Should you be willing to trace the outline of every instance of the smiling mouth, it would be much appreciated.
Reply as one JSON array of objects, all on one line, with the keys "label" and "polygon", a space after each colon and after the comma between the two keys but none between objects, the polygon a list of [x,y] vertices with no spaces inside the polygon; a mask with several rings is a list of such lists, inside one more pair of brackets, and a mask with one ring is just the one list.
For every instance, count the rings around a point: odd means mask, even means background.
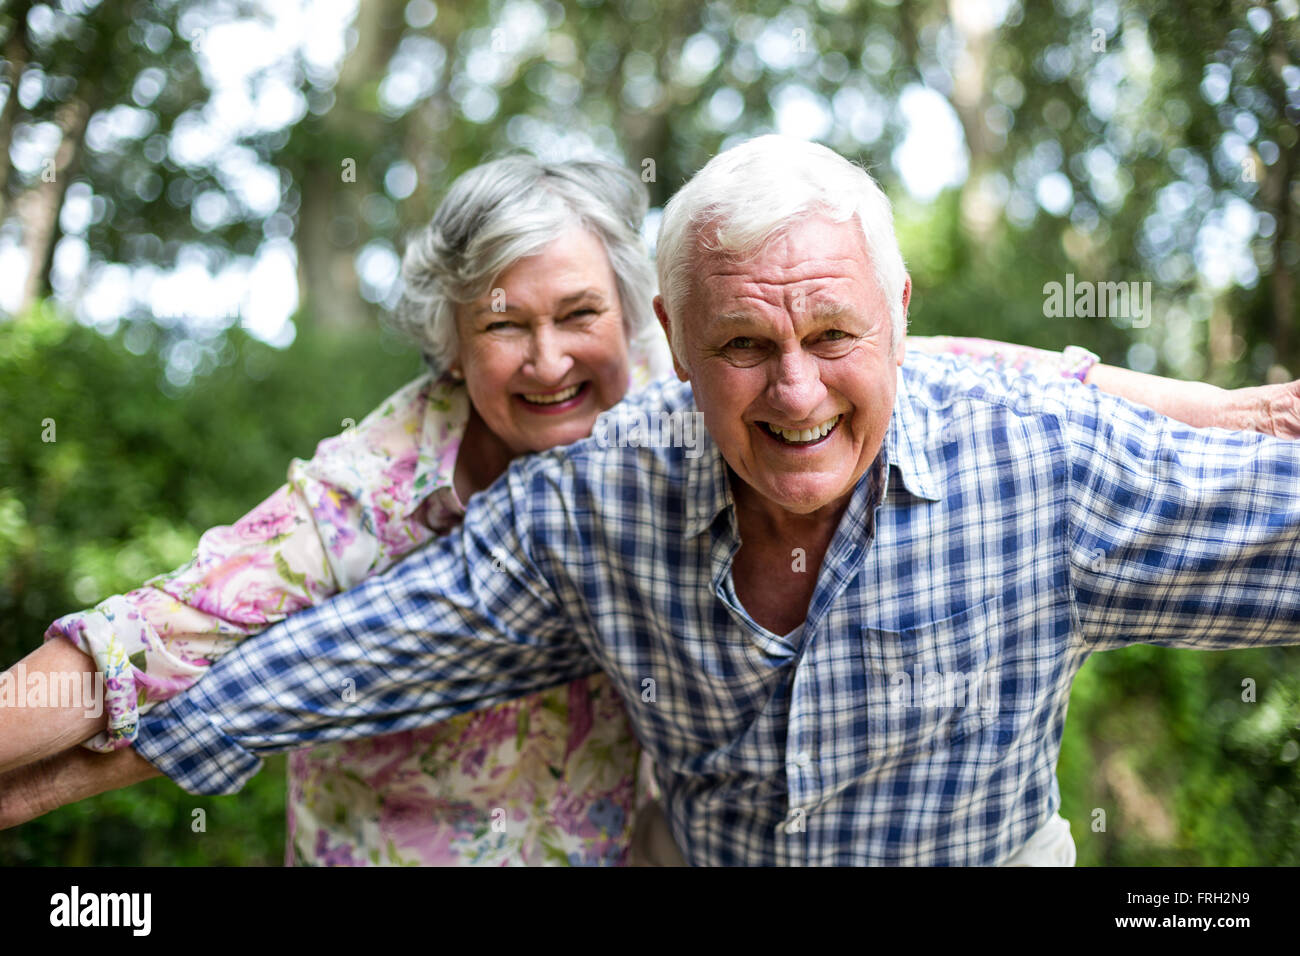
[{"label": "smiling mouth", "polygon": [[818,444],[825,440],[835,429],[843,417],[842,413],[812,428],[800,429],[789,429],[766,422],[761,422],[762,430],[782,444],[795,447],[805,447]]},{"label": "smiling mouth", "polygon": [[590,387],[590,382],[582,382],[557,391],[545,393],[516,393],[515,398],[529,408],[542,412],[557,412],[566,410],[580,403],[585,397]]}]

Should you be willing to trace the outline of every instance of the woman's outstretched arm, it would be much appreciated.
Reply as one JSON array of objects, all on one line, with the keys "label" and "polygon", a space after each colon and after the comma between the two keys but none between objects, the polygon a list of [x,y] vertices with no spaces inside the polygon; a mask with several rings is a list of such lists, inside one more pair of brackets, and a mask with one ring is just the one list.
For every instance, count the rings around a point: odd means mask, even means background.
[{"label": "woman's outstretched arm", "polygon": [[1146,407],[1194,427],[1217,427],[1232,430],[1250,430],[1285,438],[1300,438],[1300,382],[1227,390],[1212,385],[1155,376],[1101,363],[1096,355],[1075,345],[1058,352],[984,339],[946,336],[909,336],[906,347],[935,354],[951,354],[1044,376],[1070,378]]},{"label": "woman's outstretched arm", "polygon": [[62,617],[46,631],[46,643],[0,676],[0,773],[87,740],[91,750],[108,751],[127,746],[134,739],[140,714],[196,683],[211,664],[244,639],[377,573],[432,537],[443,517],[415,487],[423,475],[432,487],[440,463],[420,460],[421,429],[439,425],[464,411],[448,400],[430,375],[403,388],[354,429],[322,442],[311,462],[293,461],[288,483],[234,525],[206,531],[190,564],[88,610]]},{"label": "woman's outstretched arm", "polygon": [[1098,363],[1090,371],[1084,383],[1150,408],[1166,416],[1196,427],[1216,427],[1231,430],[1256,431],[1282,438],[1300,439],[1300,381],[1281,384],[1227,390],[1209,384],[1171,379]]}]

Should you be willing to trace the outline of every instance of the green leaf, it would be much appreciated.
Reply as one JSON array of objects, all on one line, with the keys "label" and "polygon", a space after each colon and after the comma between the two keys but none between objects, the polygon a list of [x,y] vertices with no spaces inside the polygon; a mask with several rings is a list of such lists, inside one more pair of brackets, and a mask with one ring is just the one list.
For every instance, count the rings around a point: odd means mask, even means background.
[{"label": "green leaf", "polygon": [[274,558],[277,570],[281,577],[293,586],[300,588],[304,587],[306,578],[304,573],[294,573],[284,558],[281,552],[277,550],[274,553]]},{"label": "green leaf", "polygon": [[522,751],[529,731],[530,723],[530,710],[526,707],[521,707],[518,714],[516,741],[516,747],[518,751]]}]

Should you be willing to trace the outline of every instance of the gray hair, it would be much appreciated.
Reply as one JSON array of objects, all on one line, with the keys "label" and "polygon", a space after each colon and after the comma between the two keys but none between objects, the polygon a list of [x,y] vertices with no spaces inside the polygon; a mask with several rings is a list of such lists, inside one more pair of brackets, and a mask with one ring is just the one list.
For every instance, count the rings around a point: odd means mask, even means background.
[{"label": "gray hair", "polygon": [[656,245],[660,287],[675,342],[679,342],[680,314],[690,283],[690,273],[695,252],[720,253],[742,260],[758,253],[766,243],[796,221],[822,212],[838,223],[857,217],[890,311],[895,348],[904,340],[906,319],[901,300],[907,273],[894,231],[890,203],[870,173],[824,146],[779,135],[766,135],[749,140],[716,156],[677,192],[665,207]]},{"label": "gray hair", "polygon": [[454,306],[471,302],[485,294],[494,280],[521,258],[537,254],[557,238],[566,227],[576,223],[592,232],[602,243],[613,271],[629,343],[655,331],[651,305],[655,292],[655,275],[640,231],[649,201],[645,186],[634,173],[601,159],[547,163],[528,155],[511,155],[478,165],[455,179],[428,226],[412,239],[402,260],[403,293],[392,320],[393,327],[416,341],[433,371],[442,372],[454,361],[459,347]]}]

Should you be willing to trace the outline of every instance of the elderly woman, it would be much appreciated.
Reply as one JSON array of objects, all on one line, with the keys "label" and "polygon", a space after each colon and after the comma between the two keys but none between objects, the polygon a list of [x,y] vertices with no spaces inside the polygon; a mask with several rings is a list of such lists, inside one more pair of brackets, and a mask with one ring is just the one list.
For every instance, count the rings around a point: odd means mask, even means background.
[{"label": "elderly woman", "polygon": [[[631,173],[604,162],[542,163],[532,158],[511,157],[480,165],[455,181],[428,227],[409,248],[404,263],[405,298],[398,318],[418,339],[433,370],[397,392],[353,430],[321,443],[313,461],[292,463],[287,484],[233,526],[207,531],[190,565],[52,624],[45,637],[70,640],[107,675],[109,724],[88,746],[107,751],[131,743],[140,711],[187,688],[233,644],[384,569],[460,521],[465,499],[492,482],[517,455],[565,444],[589,434],[597,415],[620,400],[628,389],[668,370],[662,338],[651,317],[654,275],[639,232],[646,209],[645,187]],[[430,729],[297,753],[290,762],[287,860],[301,864],[620,863],[626,858],[639,752],[609,681],[596,676],[464,715]]]},{"label": "elderly woman", "polygon": [[[639,179],[600,161],[546,164],[524,156],[479,165],[455,181],[429,226],[406,253],[401,321],[422,346],[432,371],[398,391],[355,429],[323,442],[311,462],[293,462],[287,484],[233,526],[207,531],[190,565],[51,625],[47,645],[24,661],[28,673],[96,669],[106,674],[108,717],[91,721],[75,710],[0,710],[0,770],[44,757],[96,734],[86,747],[109,752],[130,745],[140,713],[200,680],[206,667],[236,643],[379,572],[459,522],[467,497],[491,483],[515,456],[578,440],[627,390],[669,370],[665,342],[649,320],[654,276],[638,235],[647,200]],[[517,700],[493,701],[432,728],[296,752],[290,760],[287,861],[303,864],[621,864],[627,862],[635,814],[653,783],[638,771],[638,750],[617,695],[603,674]],[[908,347],[939,349],[1030,371],[1100,384],[1198,424],[1239,424],[1230,393],[1107,369],[1081,349],[1052,354],[975,340],[912,340]],[[71,751],[0,784],[0,825],[24,819],[67,800],[144,778],[138,764]],[[673,849],[656,817],[646,813],[642,842],[656,860],[673,859]]]}]

